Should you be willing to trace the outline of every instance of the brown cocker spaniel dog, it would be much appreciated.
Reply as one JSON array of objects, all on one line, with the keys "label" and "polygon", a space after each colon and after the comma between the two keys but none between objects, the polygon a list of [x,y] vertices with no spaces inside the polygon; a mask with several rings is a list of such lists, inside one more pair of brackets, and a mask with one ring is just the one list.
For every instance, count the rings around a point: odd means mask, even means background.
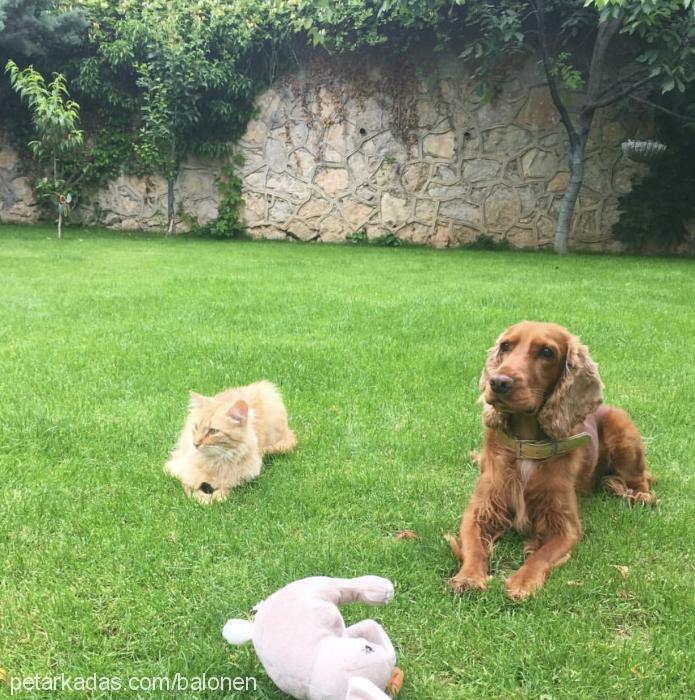
[{"label": "brown cocker spaniel dog", "polygon": [[651,503],[655,500],[640,435],[625,411],[602,404],[602,384],[596,366],[579,339],[559,325],[524,321],[505,330],[491,349],[480,380],[483,404],[484,444],[479,456],[480,476],[462,520],[459,539],[451,539],[452,549],[461,561],[460,571],[449,581],[454,592],[487,588],[488,557],[493,542],[510,527],[525,537],[526,562],[504,582],[508,596],[521,600],[542,586],[553,568],[565,562],[583,532],[578,513],[577,492],[591,492],[601,479],[608,489],[635,503]]}]

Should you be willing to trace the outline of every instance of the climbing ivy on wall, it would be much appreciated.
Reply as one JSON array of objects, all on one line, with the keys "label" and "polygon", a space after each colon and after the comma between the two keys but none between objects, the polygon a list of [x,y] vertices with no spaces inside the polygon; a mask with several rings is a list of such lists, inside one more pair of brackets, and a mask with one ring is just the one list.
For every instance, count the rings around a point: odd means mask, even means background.
[{"label": "climbing ivy on wall", "polygon": [[[376,1],[348,0],[338,3],[319,0],[276,0],[268,3],[255,0],[151,0],[146,3],[135,0],[80,0],[25,0],[25,13],[43,20],[42,26],[62,28],[70,18],[72,30],[68,43],[44,37],[41,45],[27,41],[0,48],[0,59],[13,58],[21,67],[34,64],[46,73],[59,70],[64,73],[82,113],[88,156],[80,164],[82,188],[94,188],[122,173],[159,174],[169,180],[170,200],[179,165],[189,153],[228,157],[233,143],[240,137],[253,113],[255,96],[308,47],[337,53],[388,43],[390,48],[405,48],[412,41],[431,39],[441,28],[444,3],[422,4],[422,11],[403,16],[398,6],[391,9]],[[223,225],[231,226],[230,235],[236,235],[241,225],[237,213],[241,202],[237,180],[229,168],[221,180],[222,200],[218,222],[205,232],[219,236]],[[0,128],[10,132],[18,143],[30,141],[23,108],[10,94],[0,118]],[[175,205],[170,201],[170,225]],[[0,99],[5,87],[0,81]]]},{"label": "climbing ivy on wall", "polygon": [[[88,153],[82,183],[95,187],[120,173],[161,174],[173,183],[182,159],[192,153],[227,157],[253,114],[255,96],[306,50],[344,54],[369,45],[376,51],[408,51],[421,43],[438,49],[448,47],[475,60],[529,49],[522,26],[531,15],[528,2],[507,0],[503,3],[468,0],[321,0],[135,0],[0,0],[0,23],[16,29],[11,36],[22,38],[26,26],[41,26],[41,41],[5,41],[10,33],[0,33],[0,66],[10,57],[22,68],[33,63],[42,73],[62,72],[80,106]],[[28,141],[26,112],[0,78],[0,128],[24,143]],[[407,92],[407,70],[401,72],[388,91],[397,107],[393,128],[405,139],[412,118],[411,97]],[[601,2],[604,19],[623,12],[624,4],[637,19],[625,29],[639,37],[639,18],[658,19],[657,3]],[[667,166],[687,168],[688,162],[670,162],[693,143],[674,125],[671,140],[683,139],[659,166],[651,191],[658,191],[668,179]],[[241,201],[231,173],[227,172],[221,210],[236,232],[239,221],[234,214]],[[684,89],[686,61],[674,61],[656,75],[669,88]],[[579,76],[561,52],[554,67],[568,87],[577,82]],[[547,7],[574,10],[594,3],[571,0],[552,0]],[[689,0],[670,0],[663,4],[673,14],[691,6]],[[673,32],[675,48],[692,53],[689,43]],[[671,205],[675,198],[664,195],[670,222],[680,209]],[[636,196],[622,201],[625,214],[639,205]],[[682,236],[682,226],[672,225],[670,235]],[[645,216],[634,232],[646,231]],[[629,236],[621,227],[618,236]]]}]

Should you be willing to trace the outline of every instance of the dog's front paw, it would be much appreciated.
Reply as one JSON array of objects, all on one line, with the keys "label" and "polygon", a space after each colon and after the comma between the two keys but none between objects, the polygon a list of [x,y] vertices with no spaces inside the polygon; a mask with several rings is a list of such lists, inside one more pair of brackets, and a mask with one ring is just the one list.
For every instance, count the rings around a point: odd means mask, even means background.
[{"label": "dog's front paw", "polygon": [[487,588],[487,576],[483,573],[476,573],[460,572],[448,580],[448,585],[454,593],[462,593],[468,591],[485,591]]},{"label": "dog's front paw", "polygon": [[629,502],[634,504],[645,505],[651,505],[655,504],[657,500],[656,495],[654,492],[637,491],[633,492],[630,488],[628,495],[626,497]]},{"label": "dog's front paw", "polygon": [[504,588],[507,595],[514,600],[523,600],[527,598],[542,587],[544,583],[543,578],[529,575],[525,572],[518,571],[514,574],[506,579]]}]

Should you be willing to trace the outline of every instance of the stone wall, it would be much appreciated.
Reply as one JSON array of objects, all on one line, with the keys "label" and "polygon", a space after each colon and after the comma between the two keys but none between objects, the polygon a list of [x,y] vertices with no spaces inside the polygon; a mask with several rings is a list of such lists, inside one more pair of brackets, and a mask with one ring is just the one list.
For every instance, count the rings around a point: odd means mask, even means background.
[{"label": "stone wall", "polygon": [[[139,177],[132,175],[122,175],[102,189],[82,206],[79,213],[86,223],[103,225],[107,227],[122,230],[165,230],[167,217],[167,184],[164,178],[155,176]],[[220,197],[216,182],[220,169],[219,163],[190,158],[181,168],[175,187],[175,200],[178,210],[186,214],[178,220],[178,230],[187,231],[191,219],[204,223],[216,217]]]},{"label": "stone wall", "polygon": [[[541,247],[551,245],[561,196],[568,181],[567,139],[537,64],[531,60],[510,74],[492,99],[483,95],[460,60],[442,58],[425,72],[411,65],[394,68],[375,60],[356,65],[319,60],[284,78],[258,99],[259,116],[251,123],[240,144],[245,160],[243,171],[247,223],[252,236],[336,242],[363,230],[370,238],[392,233],[405,241],[445,247],[471,243],[482,233],[516,247]],[[575,249],[617,249],[621,246],[610,239],[610,228],[617,218],[617,196],[629,190],[641,167],[621,155],[620,144],[627,134],[648,133],[648,122],[640,123],[632,115],[623,123],[606,112],[597,119],[588,151],[585,182],[579,200],[570,242]]]},{"label": "stone wall", "polygon": [[[257,99],[258,112],[237,147],[245,159],[241,171],[245,203],[244,216],[252,237],[340,243],[355,234],[374,238],[390,234],[408,242],[445,247],[472,243],[482,234],[515,247],[531,248],[551,246],[562,193],[568,180],[567,139],[536,61],[513,66],[493,97],[483,95],[464,63],[454,57],[420,58],[404,64],[369,53],[358,60],[314,58],[280,79]],[[622,155],[619,144],[627,137],[649,137],[651,121],[645,116],[627,110],[622,114],[604,111],[597,116],[588,147],[585,184],[580,193],[570,243],[577,250],[621,250],[621,245],[610,237],[611,226],[617,219],[617,196],[629,190],[643,168]],[[85,221],[120,229],[162,229],[165,221],[166,187],[162,178],[123,175],[81,205],[80,213]],[[186,213],[178,228],[185,229],[191,217],[202,223],[215,217],[219,200],[216,184],[220,163],[190,159],[183,167],[176,186],[178,204]],[[26,178],[19,171],[12,149],[0,149],[0,220],[30,220],[36,212]]]},{"label": "stone wall", "polygon": [[[100,225],[119,230],[163,230],[166,225],[167,197],[167,184],[163,178],[154,176],[142,177],[131,175],[121,175],[94,194],[85,198],[71,215],[71,219],[91,225]],[[215,182],[220,170],[219,164],[211,161],[202,162],[192,158],[183,165],[175,187],[176,199],[181,210],[187,214],[179,222],[180,230],[186,230],[191,217],[202,223],[216,217],[220,196]],[[0,222],[34,223],[38,220],[41,213],[30,185],[30,177],[22,168],[21,155],[9,143],[9,139],[0,137]]]},{"label": "stone wall", "polygon": [[9,143],[9,139],[5,138],[0,133],[0,221],[6,221],[22,223],[31,223],[37,220],[38,214],[34,194],[30,185],[30,180],[26,173],[22,170],[18,153]]}]

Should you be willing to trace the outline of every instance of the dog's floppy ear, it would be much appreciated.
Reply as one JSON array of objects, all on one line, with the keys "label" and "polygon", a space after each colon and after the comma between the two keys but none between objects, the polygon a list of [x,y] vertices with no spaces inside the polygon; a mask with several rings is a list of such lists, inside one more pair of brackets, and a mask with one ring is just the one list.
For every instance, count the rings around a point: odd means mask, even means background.
[{"label": "dog's floppy ear", "polygon": [[482,421],[484,426],[493,429],[498,429],[508,430],[508,417],[493,406],[485,402],[483,396],[492,368],[498,364],[499,360],[499,340],[488,350],[487,359],[481,374],[479,382],[479,389],[481,393],[479,400],[483,405]]},{"label": "dog's floppy ear", "polygon": [[572,336],[569,341],[564,371],[538,415],[538,420],[542,429],[551,439],[556,440],[569,436],[574,427],[581,422],[601,405],[603,385],[599,375],[597,366],[590,357],[586,346],[580,343],[577,337]]}]

